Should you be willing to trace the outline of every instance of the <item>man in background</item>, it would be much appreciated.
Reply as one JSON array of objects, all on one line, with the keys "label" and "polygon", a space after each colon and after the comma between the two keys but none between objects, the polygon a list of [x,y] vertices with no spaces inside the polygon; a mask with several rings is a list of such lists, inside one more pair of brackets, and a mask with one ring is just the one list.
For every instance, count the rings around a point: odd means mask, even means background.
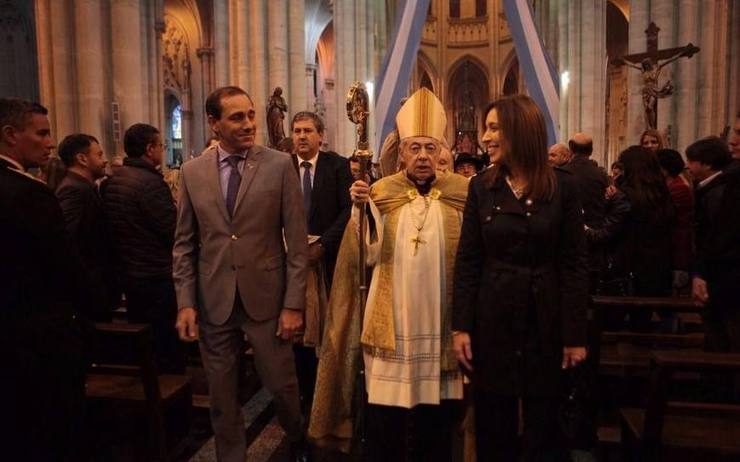
[{"label": "man in background", "polygon": [[68,234],[76,244],[82,260],[88,271],[91,281],[91,289],[95,296],[94,321],[110,321],[112,317],[112,310],[115,309],[120,298],[116,292],[115,275],[112,265],[111,244],[102,202],[96,182],[105,176],[106,161],[101,146],[95,137],[81,133],[66,136],[58,148],[58,155],[66,167],[66,174],[57,188],[55,193],[62,209]]},{"label": "man in background", "polygon": [[174,242],[176,215],[175,203],[169,188],[158,168],[162,162],[165,149],[161,134],[157,128],[146,124],[135,124],[127,129],[124,136],[124,149],[128,157],[123,160],[123,166],[114,168],[112,176],[105,185],[103,197],[120,276],[127,303],[127,317],[130,322],[152,325],[156,357],[160,372],[180,374],[186,370],[183,352],[172,327],[175,323],[177,305],[172,274],[172,250]]}]

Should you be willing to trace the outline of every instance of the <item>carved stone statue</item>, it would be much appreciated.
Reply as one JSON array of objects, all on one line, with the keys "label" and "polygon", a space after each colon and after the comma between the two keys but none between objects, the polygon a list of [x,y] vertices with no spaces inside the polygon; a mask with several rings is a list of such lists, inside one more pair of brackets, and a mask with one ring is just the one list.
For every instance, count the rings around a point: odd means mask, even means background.
[{"label": "carved stone statue", "polygon": [[267,107],[267,121],[270,146],[276,148],[282,139],[285,138],[285,133],[283,123],[285,117],[285,113],[288,109],[285,100],[282,96],[282,88],[277,86],[269,100]]}]

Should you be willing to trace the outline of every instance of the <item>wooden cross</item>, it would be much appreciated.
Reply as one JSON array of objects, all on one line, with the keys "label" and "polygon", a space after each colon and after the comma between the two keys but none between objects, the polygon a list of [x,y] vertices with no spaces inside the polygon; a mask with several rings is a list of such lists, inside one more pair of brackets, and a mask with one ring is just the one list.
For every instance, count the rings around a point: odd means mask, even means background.
[{"label": "wooden cross", "polygon": [[641,73],[644,81],[643,92],[643,101],[646,119],[646,127],[650,129],[657,129],[657,99],[669,96],[674,92],[670,81],[661,87],[658,83],[660,71],[664,66],[682,57],[690,58],[701,50],[691,43],[681,47],[676,47],[662,50],[658,50],[658,35],[660,28],[652,21],[645,32],[647,37],[647,51],[645,52],[628,55],[615,59],[613,63],[618,66],[625,65],[638,69]]},{"label": "wooden cross", "polygon": [[420,235],[418,235],[410,240],[412,241],[410,242],[414,243],[414,256],[416,256],[418,252],[418,249],[420,244],[424,244],[427,242],[420,238]]}]

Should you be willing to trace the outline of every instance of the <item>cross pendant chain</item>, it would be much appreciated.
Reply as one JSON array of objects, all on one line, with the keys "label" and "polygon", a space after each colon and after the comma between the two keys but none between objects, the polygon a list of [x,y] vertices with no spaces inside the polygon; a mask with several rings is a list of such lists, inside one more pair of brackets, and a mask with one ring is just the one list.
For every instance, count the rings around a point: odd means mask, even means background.
[{"label": "cross pendant chain", "polygon": [[414,245],[414,255],[415,257],[418,253],[418,249],[420,244],[424,244],[427,242],[420,238],[420,235],[417,235],[417,236],[411,239],[411,241]]}]

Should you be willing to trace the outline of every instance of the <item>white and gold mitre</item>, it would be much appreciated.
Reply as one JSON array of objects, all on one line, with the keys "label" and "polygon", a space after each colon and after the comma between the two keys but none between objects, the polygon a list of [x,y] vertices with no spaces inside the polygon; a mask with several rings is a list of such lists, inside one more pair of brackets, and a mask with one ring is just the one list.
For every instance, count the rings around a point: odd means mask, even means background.
[{"label": "white and gold mitre", "polygon": [[401,140],[411,137],[420,136],[430,137],[442,142],[446,126],[446,117],[444,108],[442,104],[432,92],[423,86],[411,96],[401,107],[396,117],[396,123]]}]

